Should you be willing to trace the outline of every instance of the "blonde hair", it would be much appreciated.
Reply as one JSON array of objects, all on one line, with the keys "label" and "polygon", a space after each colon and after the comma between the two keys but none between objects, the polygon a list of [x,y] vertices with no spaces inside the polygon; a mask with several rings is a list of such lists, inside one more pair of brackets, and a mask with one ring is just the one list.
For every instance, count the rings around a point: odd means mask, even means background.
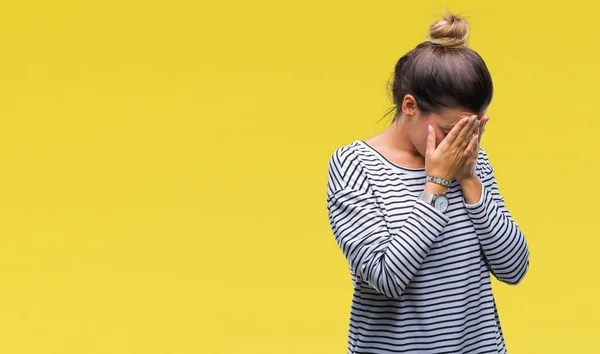
[{"label": "blonde hair", "polygon": [[432,43],[449,48],[457,48],[466,47],[469,30],[468,24],[465,19],[452,14],[446,14],[443,18],[432,24],[429,29],[429,36],[428,40]]}]

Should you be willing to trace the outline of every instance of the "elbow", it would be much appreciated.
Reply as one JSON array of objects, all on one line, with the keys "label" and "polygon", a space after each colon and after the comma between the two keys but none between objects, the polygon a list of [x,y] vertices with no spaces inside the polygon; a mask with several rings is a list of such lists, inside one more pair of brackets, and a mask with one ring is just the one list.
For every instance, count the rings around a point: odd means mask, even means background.
[{"label": "elbow", "polygon": [[383,278],[382,281],[370,282],[372,281],[367,281],[368,285],[382,295],[389,299],[393,299],[397,300],[401,298],[407,285],[401,282],[395,279]]},{"label": "elbow", "polygon": [[398,286],[398,287],[392,289],[388,289],[381,294],[385,295],[385,296],[390,299],[399,300],[402,296],[404,292],[404,287],[402,287]]},{"label": "elbow", "polygon": [[372,287],[379,293],[383,295],[389,299],[399,300],[404,292],[404,289],[399,287],[386,288],[382,288]]},{"label": "elbow", "polygon": [[511,278],[499,279],[504,283],[513,286],[515,286],[519,284],[522,280],[525,277],[523,276],[521,277],[515,278]]},{"label": "elbow", "polygon": [[514,275],[509,277],[498,277],[499,280],[509,285],[510,285],[514,286],[519,284],[524,279],[526,274],[527,274],[529,266],[529,260],[527,260],[523,268],[518,272]]},{"label": "elbow", "polygon": [[516,260],[511,266],[507,267],[506,272],[499,272],[497,279],[509,285],[519,285],[526,275],[528,271],[529,267],[529,249],[525,243],[525,246],[518,255],[515,256]]},{"label": "elbow", "polygon": [[368,285],[378,293],[388,298],[397,300],[401,298],[408,283],[404,281],[400,277],[392,275],[389,270],[384,267],[377,267],[377,272],[364,272],[360,275]]}]

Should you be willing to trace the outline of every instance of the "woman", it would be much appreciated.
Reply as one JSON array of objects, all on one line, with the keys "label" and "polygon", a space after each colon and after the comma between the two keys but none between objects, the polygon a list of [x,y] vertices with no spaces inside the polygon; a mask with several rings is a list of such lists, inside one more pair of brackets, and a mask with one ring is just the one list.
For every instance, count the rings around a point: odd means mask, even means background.
[{"label": "woman", "polygon": [[468,28],[466,21],[453,15],[448,15],[430,26],[430,40],[420,44],[397,61],[392,89],[397,113],[389,128],[376,136],[340,147],[332,155],[329,162],[327,201],[330,224],[338,245],[348,261],[354,289],[349,326],[348,353],[506,353],[504,339],[491,287],[490,271],[500,282],[518,284],[528,271],[529,252],[526,240],[504,204],[486,154],[478,145],[489,117],[485,115],[492,98],[492,80],[484,61],[475,51],[465,47]]}]

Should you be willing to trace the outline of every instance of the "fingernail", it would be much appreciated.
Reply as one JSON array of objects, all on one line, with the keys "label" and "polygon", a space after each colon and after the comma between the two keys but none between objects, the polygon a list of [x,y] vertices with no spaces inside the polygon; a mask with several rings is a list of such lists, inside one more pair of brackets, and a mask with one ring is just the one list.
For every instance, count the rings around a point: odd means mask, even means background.
[{"label": "fingernail", "polygon": [[430,134],[433,130],[432,126],[430,125],[428,125],[428,131]]}]

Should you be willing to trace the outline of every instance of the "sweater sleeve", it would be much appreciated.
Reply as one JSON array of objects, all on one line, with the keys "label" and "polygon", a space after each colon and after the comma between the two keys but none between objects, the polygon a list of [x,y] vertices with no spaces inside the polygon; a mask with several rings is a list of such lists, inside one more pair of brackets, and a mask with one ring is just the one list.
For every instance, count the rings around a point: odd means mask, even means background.
[{"label": "sweater sleeve", "polygon": [[529,268],[529,251],[526,239],[519,227],[505,206],[504,199],[501,195],[494,175],[494,171],[484,151],[480,150],[480,165],[479,172],[482,185],[482,191],[480,199],[476,204],[465,204],[478,236],[485,260],[491,272],[498,280],[511,285],[517,284],[523,279]]},{"label": "sweater sleeve", "polygon": [[343,147],[335,151],[329,162],[328,194],[327,205],[330,225],[338,245],[355,274],[381,293],[390,298],[399,298],[420,267],[435,240],[449,222],[449,218],[428,204],[417,199],[407,218],[399,229],[391,229],[388,225],[385,214],[381,207],[377,197],[373,192],[363,168],[355,154],[349,147]]}]

